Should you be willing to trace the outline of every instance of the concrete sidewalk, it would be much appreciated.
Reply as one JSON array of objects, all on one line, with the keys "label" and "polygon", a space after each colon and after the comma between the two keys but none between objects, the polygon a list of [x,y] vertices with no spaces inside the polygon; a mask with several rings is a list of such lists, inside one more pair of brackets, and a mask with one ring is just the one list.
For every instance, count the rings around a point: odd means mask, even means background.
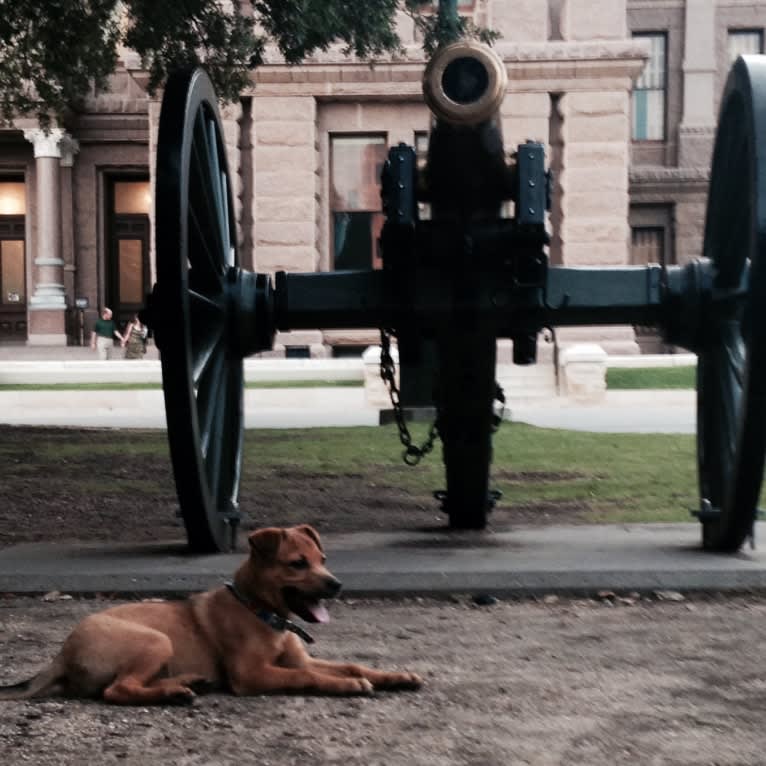
[{"label": "concrete sidewalk", "polygon": [[[509,402],[504,416],[509,420],[549,428],[562,428],[599,432],[617,432],[696,433],[696,394],[692,391],[647,391],[608,391],[603,401],[596,404],[585,404],[562,397],[549,398],[536,402]],[[0,423],[16,425],[123,428],[166,428],[165,411],[162,390],[95,391],[50,390],[46,391],[0,391]],[[326,426],[370,426],[379,424],[380,410],[369,405],[363,388],[347,387],[318,387],[314,388],[245,389],[245,428],[298,428]]]},{"label": "concrete sidewalk", "polygon": [[[166,429],[165,407],[162,390],[91,391],[87,390],[49,390],[45,391],[0,391],[0,423],[15,425],[77,427]],[[244,389],[244,419],[246,428],[301,428],[339,426],[364,426],[379,425],[379,411],[367,405],[363,388],[329,387],[293,389]]]},{"label": "concrete sidewalk", "polygon": [[[443,530],[323,535],[331,569],[343,582],[346,596],[482,594],[532,596],[550,593],[593,594],[603,590],[618,592],[763,590],[766,586],[766,551],[747,551],[731,556],[701,552],[699,524],[677,524],[522,527],[510,532],[450,532]],[[184,593],[213,587],[231,576],[244,553],[199,556],[186,553],[183,541],[137,545],[111,544],[26,544],[0,550],[0,592],[21,593],[69,592],[74,593],[157,594]],[[766,522],[758,522],[758,536],[766,533]]]}]

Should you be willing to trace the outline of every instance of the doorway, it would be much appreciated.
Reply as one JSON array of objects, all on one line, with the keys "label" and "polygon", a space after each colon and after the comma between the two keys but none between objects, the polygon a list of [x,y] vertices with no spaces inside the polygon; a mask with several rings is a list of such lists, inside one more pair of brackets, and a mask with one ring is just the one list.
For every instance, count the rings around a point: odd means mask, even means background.
[{"label": "doorway", "polygon": [[146,295],[150,288],[150,265],[149,261],[150,229],[149,215],[150,197],[149,178],[114,178],[110,180],[108,192],[108,253],[105,278],[105,304],[113,310],[115,320],[121,329],[132,319],[133,315],[143,307]]}]

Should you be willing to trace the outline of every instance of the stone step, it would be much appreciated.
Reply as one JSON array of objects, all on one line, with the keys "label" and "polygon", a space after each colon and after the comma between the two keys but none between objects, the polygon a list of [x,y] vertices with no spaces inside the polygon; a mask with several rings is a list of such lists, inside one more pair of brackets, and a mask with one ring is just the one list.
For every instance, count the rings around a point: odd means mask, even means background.
[{"label": "stone step", "polygon": [[528,365],[529,366],[506,365],[498,365],[496,376],[505,393],[506,401],[526,401],[554,397],[557,393],[557,384],[554,366],[551,362]]}]

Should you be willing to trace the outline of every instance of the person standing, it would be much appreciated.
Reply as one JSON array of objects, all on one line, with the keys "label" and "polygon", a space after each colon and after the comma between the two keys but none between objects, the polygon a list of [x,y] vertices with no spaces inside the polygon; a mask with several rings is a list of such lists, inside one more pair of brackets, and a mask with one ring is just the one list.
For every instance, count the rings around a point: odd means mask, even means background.
[{"label": "person standing", "polygon": [[141,321],[137,313],[126,327],[121,345],[126,348],[125,359],[140,359],[146,352],[146,342],[148,329]]},{"label": "person standing", "polygon": [[99,359],[108,359],[108,349],[113,346],[115,337],[122,343],[124,338],[119,332],[113,319],[113,314],[111,309],[104,307],[101,313],[101,317],[96,320],[91,336],[91,349],[97,350]]}]

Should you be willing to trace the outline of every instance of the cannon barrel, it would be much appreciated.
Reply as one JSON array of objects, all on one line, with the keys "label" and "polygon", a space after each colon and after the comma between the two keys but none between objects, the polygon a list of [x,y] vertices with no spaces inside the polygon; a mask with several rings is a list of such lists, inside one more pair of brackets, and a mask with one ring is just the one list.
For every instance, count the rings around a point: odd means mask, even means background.
[{"label": "cannon barrel", "polygon": [[487,220],[498,218],[503,200],[513,197],[513,174],[506,164],[499,114],[507,86],[507,77],[504,64],[498,55],[486,45],[468,40],[460,40],[438,50],[427,64],[423,79],[424,98],[433,115],[426,166],[419,185],[421,200],[431,202],[433,219],[443,221]]},{"label": "cannon barrel", "polygon": [[477,125],[493,117],[498,111],[504,98],[507,84],[507,75],[503,61],[492,49],[483,44],[467,40],[461,40],[442,48],[431,58],[426,67],[423,79],[423,92],[426,102],[436,119],[454,125]]}]

